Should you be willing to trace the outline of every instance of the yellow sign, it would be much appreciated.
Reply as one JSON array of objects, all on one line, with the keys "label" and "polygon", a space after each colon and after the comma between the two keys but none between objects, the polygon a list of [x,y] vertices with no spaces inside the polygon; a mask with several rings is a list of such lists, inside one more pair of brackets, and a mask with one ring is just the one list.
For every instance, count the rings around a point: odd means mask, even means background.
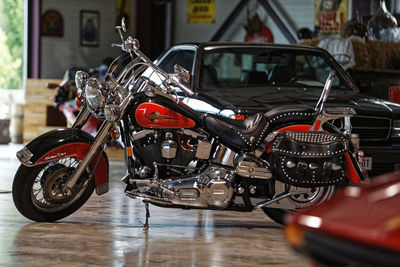
[{"label": "yellow sign", "polygon": [[188,19],[189,23],[213,23],[215,20],[215,0],[187,0],[187,5]]},{"label": "yellow sign", "polygon": [[329,34],[340,33],[341,29],[348,18],[348,0],[315,0],[315,26],[320,28],[321,33]]}]

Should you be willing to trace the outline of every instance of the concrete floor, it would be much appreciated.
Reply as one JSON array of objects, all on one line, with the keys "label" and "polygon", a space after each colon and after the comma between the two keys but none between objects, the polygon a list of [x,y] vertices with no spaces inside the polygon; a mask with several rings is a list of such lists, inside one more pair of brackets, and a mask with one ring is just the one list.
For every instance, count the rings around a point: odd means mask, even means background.
[{"label": "concrete floor", "polygon": [[166,209],[150,206],[151,215],[149,232],[143,232],[141,223],[144,219],[144,203],[127,198],[123,193],[124,186],[119,181],[125,173],[123,162],[114,159],[111,164],[111,189],[109,193],[99,197],[94,194],[84,206],[74,214],[56,223],[35,223],[25,218],[15,209],[10,191],[14,174],[19,165],[14,155],[21,145],[0,145],[0,266],[309,266],[308,260],[293,252],[286,244],[281,227],[269,219],[260,211],[249,213],[171,209]]}]

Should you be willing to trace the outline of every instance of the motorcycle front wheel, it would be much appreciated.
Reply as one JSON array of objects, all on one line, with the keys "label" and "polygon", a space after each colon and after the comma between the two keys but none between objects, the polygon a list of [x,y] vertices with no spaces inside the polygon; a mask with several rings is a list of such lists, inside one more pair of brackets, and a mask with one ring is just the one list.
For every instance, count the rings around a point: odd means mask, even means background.
[{"label": "motorcycle front wheel", "polygon": [[40,222],[52,222],[66,217],[80,208],[89,198],[94,190],[94,179],[91,178],[87,170],[79,178],[75,186],[71,189],[70,194],[64,193],[62,189],[65,183],[72,173],[79,165],[79,161],[75,158],[65,158],[52,162],[33,167],[29,167],[22,165],[18,169],[13,181],[12,192],[14,204],[20,213],[29,219]]},{"label": "motorcycle front wheel", "polygon": [[292,202],[296,206],[296,210],[290,210],[277,208],[263,207],[262,209],[265,214],[274,221],[279,224],[284,224],[284,218],[287,214],[291,212],[295,212],[301,209],[311,206],[317,205],[328,199],[332,196],[335,191],[336,186],[326,186],[324,187],[308,188],[309,192],[288,197],[288,200]]}]

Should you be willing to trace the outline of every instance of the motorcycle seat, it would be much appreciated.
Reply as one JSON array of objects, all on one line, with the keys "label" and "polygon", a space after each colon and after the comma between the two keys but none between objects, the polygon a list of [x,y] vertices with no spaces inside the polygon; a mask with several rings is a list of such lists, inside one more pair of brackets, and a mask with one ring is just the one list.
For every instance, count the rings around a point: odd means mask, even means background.
[{"label": "motorcycle seat", "polygon": [[314,109],[308,106],[304,105],[293,105],[291,106],[282,106],[274,108],[267,112],[265,115],[267,119],[270,123],[270,126],[273,130],[277,126],[287,123],[292,122],[312,122],[315,120]]},{"label": "motorcycle seat", "polygon": [[243,120],[236,120],[221,116],[210,114],[206,114],[204,117],[204,128],[211,134],[221,141],[220,142],[237,152],[242,151],[248,152],[253,151],[257,148],[269,132],[269,123],[265,115],[261,113],[257,113]]}]

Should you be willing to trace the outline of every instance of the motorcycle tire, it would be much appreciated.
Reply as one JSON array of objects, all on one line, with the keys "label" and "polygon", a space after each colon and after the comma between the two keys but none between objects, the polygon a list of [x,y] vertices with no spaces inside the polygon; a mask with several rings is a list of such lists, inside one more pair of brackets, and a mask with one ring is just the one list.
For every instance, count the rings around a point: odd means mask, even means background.
[{"label": "motorcycle tire", "polygon": [[[94,179],[90,179],[87,171],[84,172],[74,187],[70,196],[61,193],[60,189],[74,169],[78,166],[76,162],[74,167],[68,166],[64,163],[61,163],[65,159],[33,167],[29,167],[22,165],[18,169],[13,181],[12,192],[14,204],[20,213],[29,219],[40,222],[51,222],[59,220],[68,216],[80,208],[90,197],[94,190]],[[36,199],[40,197],[41,195],[43,199]],[[71,157],[70,161],[75,160]]]},{"label": "motorcycle tire", "polygon": [[[275,222],[282,225],[284,224],[284,218],[287,214],[291,212],[296,212],[294,211],[284,209],[276,208],[263,207],[262,209],[265,214],[271,219]],[[322,193],[324,199],[329,198],[331,197],[334,191],[338,189],[338,187],[337,187],[330,192],[329,187],[325,187]],[[326,123],[323,125],[327,128],[328,132],[336,133],[340,132],[339,131],[335,126],[330,123]],[[318,202],[313,204],[314,205],[318,204]]]},{"label": "motorcycle tire", "polygon": [[264,207],[263,209],[262,207],[263,212],[271,219],[275,222],[282,225],[284,224],[284,217],[290,212],[284,209],[274,208],[268,208]]},{"label": "motorcycle tire", "polygon": [[[325,201],[331,197],[338,188],[337,186],[325,186],[327,187],[322,187],[322,191],[317,191],[315,190],[310,192],[321,192],[316,195],[320,197],[314,198],[312,196],[313,201],[309,202],[308,203],[303,201],[302,207],[299,207],[294,210],[289,210],[277,208],[263,207],[262,209],[265,214],[271,219],[275,222],[282,225],[284,224],[284,218],[288,213],[297,211],[307,207],[317,205],[320,203]],[[297,203],[297,205],[299,204],[301,203]]]}]

